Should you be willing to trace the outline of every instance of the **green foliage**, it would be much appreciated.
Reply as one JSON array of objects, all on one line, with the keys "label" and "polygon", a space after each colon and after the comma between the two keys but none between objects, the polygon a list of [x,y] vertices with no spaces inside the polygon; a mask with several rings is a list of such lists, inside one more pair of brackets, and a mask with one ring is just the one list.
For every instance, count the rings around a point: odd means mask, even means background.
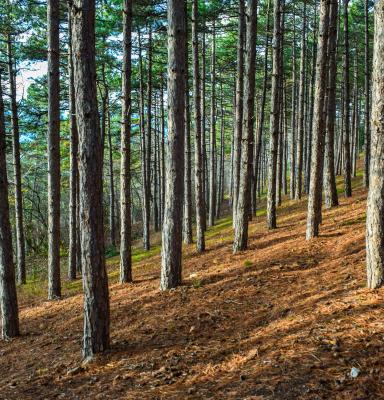
[{"label": "green foliage", "polygon": [[201,279],[197,279],[197,278],[193,280],[192,284],[195,289],[197,289],[201,287],[202,287],[203,283]]},{"label": "green foliage", "polygon": [[253,265],[252,261],[246,260],[245,260],[243,264],[245,268],[246,267],[251,267]]},{"label": "green foliage", "polygon": [[108,259],[117,256],[119,253],[115,246],[111,246],[107,247],[107,248],[105,252],[105,256],[107,260]]}]

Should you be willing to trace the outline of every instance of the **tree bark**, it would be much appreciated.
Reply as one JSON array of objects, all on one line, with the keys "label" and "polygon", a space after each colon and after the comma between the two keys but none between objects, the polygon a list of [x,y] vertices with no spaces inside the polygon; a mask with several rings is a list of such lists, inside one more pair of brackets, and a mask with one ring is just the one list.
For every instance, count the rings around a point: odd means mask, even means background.
[{"label": "tree bark", "polygon": [[[313,41],[311,74],[310,93],[309,103],[308,105],[309,111],[307,111],[308,122],[307,129],[308,133],[307,138],[307,147],[305,155],[306,164],[305,169],[305,176],[304,187],[305,193],[309,194],[309,189],[311,173],[312,150],[313,124],[314,114],[315,92],[316,67],[317,51],[317,46],[316,33],[317,29],[316,8],[315,9],[315,27],[313,33],[314,40]],[[303,125],[306,126],[306,124]]]},{"label": "tree bark", "polygon": [[204,198],[203,203],[204,207],[203,212],[203,228],[205,232],[207,228],[207,215],[209,204],[209,185],[208,180],[209,176],[208,171],[207,148],[206,137],[206,48],[205,31],[206,27],[205,24],[205,20],[203,20],[202,35],[202,69],[200,81],[201,91],[201,121],[202,127],[201,126],[202,155],[202,164],[203,190]]},{"label": "tree bark", "polygon": [[162,76],[161,83],[161,138],[161,192],[161,205],[162,203],[161,210],[161,225],[163,222],[164,213],[165,193],[165,128],[164,97],[163,87],[164,88],[163,82],[163,78]]},{"label": "tree bark", "polygon": [[246,42],[245,72],[244,83],[244,91],[243,132],[241,154],[240,176],[239,191],[235,223],[235,230],[233,248],[234,253],[247,249],[248,241],[248,223],[250,204],[250,186],[252,159],[254,121],[255,109],[254,105],[255,101],[255,72],[256,50],[255,42],[256,38],[257,6],[257,0],[247,0]]},{"label": "tree bark", "polygon": [[273,64],[272,77],[271,100],[270,134],[270,155],[268,173],[267,213],[267,225],[270,230],[276,228],[276,188],[278,144],[279,130],[279,118],[280,114],[279,105],[279,80],[281,35],[281,26],[280,22],[281,18],[281,4],[280,0],[273,0],[274,8],[274,20],[273,43]]},{"label": "tree bark", "polygon": [[327,99],[326,108],[327,106],[326,125],[326,137],[324,187],[325,191],[325,205],[327,209],[338,205],[338,199],[335,172],[334,149],[335,119],[336,111],[336,79],[337,71],[336,60],[337,38],[338,4],[338,0],[331,0],[330,7],[328,45],[327,54],[329,66],[328,67],[328,76]]},{"label": "tree bark", "polygon": [[19,335],[19,328],[18,307],[14,266],[13,261],[12,238],[12,234],[9,215],[8,186],[6,159],[6,149],[4,111],[1,76],[0,77],[0,298],[1,320],[1,334],[3,339],[8,339]]},{"label": "tree bark", "polygon": [[213,226],[215,218],[216,194],[216,92],[215,88],[216,82],[216,42],[215,23],[213,20],[212,33],[212,42],[211,65],[211,113],[210,117],[211,121],[210,128],[210,153],[209,162],[210,166],[209,183],[209,220],[208,222],[209,226]]},{"label": "tree bark", "polygon": [[315,94],[314,111],[312,149],[311,174],[309,191],[306,236],[307,240],[317,236],[319,232],[319,225],[321,221],[321,200],[324,156],[324,149],[326,118],[325,98],[327,85],[327,53],[330,0],[321,0],[320,5],[320,19],[316,68]]},{"label": "tree bark", "polygon": [[140,126],[141,148],[141,164],[142,186],[142,212],[143,234],[143,246],[144,250],[149,250],[150,246],[150,216],[149,214],[150,202],[147,179],[148,181],[147,166],[147,149],[146,151],[147,143],[145,131],[144,112],[144,87],[143,68],[142,55],[141,34],[139,29],[138,33],[139,55],[139,74],[140,106],[139,104],[140,110],[139,112],[140,116]]},{"label": "tree bark", "polygon": [[224,197],[224,166],[225,148],[225,144],[224,133],[225,127],[224,114],[225,116],[223,101],[224,96],[223,92],[222,81],[220,83],[221,88],[220,107],[221,115],[220,120],[221,118],[220,133],[220,155],[218,175],[219,180],[218,185],[217,197],[216,208],[216,219],[219,219],[221,214],[221,208]]},{"label": "tree bark", "polygon": [[306,52],[306,0],[304,0],[303,4],[302,29],[301,44],[300,67],[299,101],[298,120],[297,149],[297,168],[295,178],[296,179],[295,186],[295,193],[294,198],[297,200],[301,199],[302,193],[303,164],[303,146],[305,130],[304,118],[305,108],[305,88],[306,76],[305,72]]},{"label": "tree bark", "polygon": [[102,164],[103,143],[100,132],[96,90],[95,41],[95,3],[91,0],[74,0],[71,6],[73,52],[77,55],[74,59],[74,69],[76,109],[79,137],[80,214],[81,240],[84,299],[84,321],[83,354],[86,358],[91,357],[96,353],[106,350],[109,346],[109,304],[108,281],[106,270],[104,248]]},{"label": "tree bark", "polygon": [[294,199],[295,195],[296,163],[296,129],[297,123],[296,119],[297,115],[296,111],[297,97],[297,85],[296,62],[296,35],[295,24],[296,18],[294,10],[293,19],[293,31],[292,54],[292,99],[291,122],[291,136],[290,159],[290,198]]},{"label": "tree bark", "polygon": [[168,73],[168,145],[169,153],[167,158],[164,221],[162,235],[162,260],[160,286],[161,290],[171,289],[181,284],[182,276],[182,223],[184,188],[184,151],[185,125],[186,61],[186,1],[174,0],[168,0]]},{"label": "tree bark", "polygon": [[146,212],[145,210],[146,219],[145,228],[144,245],[144,249],[148,251],[150,248],[150,225],[151,217],[150,213],[151,207],[151,176],[152,138],[152,28],[153,27],[149,26],[148,53],[148,68],[147,91],[147,106],[146,137],[146,154],[145,158],[146,164],[146,187],[145,204]]},{"label": "tree bark", "polygon": [[20,139],[18,113],[18,109],[16,97],[16,86],[14,69],[13,65],[14,61],[13,56],[12,42],[10,34],[7,35],[8,70],[10,91],[11,107],[12,136],[13,142],[13,160],[14,168],[15,190],[15,203],[16,235],[17,263],[17,282],[20,284],[26,284],[25,243],[23,220],[23,211],[22,188],[20,153]]},{"label": "tree bark", "polygon": [[244,0],[239,0],[239,8],[238,31],[237,54],[237,62],[236,81],[235,88],[236,92],[235,97],[235,114],[234,135],[233,158],[233,168],[232,172],[233,178],[233,198],[232,202],[233,210],[233,221],[235,221],[237,206],[237,200],[239,191],[240,171],[241,147],[243,125],[243,106],[244,84],[244,54],[245,32],[245,11]]},{"label": "tree bark", "polygon": [[343,167],[344,179],[344,192],[346,197],[352,196],[351,177],[351,168],[350,145],[350,85],[349,72],[350,68],[349,57],[349,33],[348,10],[348,6],[349,0],[343,0],[344,10],[344,136],[343,151],[344,163]]},{"label": "tree bark", "polygon": [[69,182],[70,186],[69,219],[69,244],[68,267],[68,279],[72,280],[76,279],[77,265],[82,260],[77,260],[77,248],[80,244],[77,238],[78,223],[77,206],[78,167],[78,163],[77,159],[78,153],[78,136],[76,120],[74,84],[73,67],[72,39],[71,30],[72,21],[71,20],[69,7],[68,18],[68,33],[69,37],[68,50],[68,71],[69,81],[68,86],[69,92],[69,96],[68,100],[69,104],[69,118],[70,140],[70,178]]},{"label": "tree bark", "polygon": [[185,149],[184,182],[184,214],[183,233],[184,241],[187,245],[193,243],[192,232],[192,180],[191,171],[192,167],[191,162],[191,144],[190,113],[189,90],[189,63],[188,40],[188,19],[186,19],[186,32],[187,32],[185,61],[186,63],[185,70],[186,78],[185,85],[186,83],[185,108]]},{"label": "tree bark", "polygon": [[279,78],[279,90],[278,88],[279,96],[279,122],[278,121],[279,129],[277,145],[276,179],[276,205],[281,206],[282,177],[283,161],[283,140],[284,132],[283,134],[284,118],[284,78],[284,55],[283,51],[285,28],[285,16],[284,12],[285,0],[281,0],[281,6],[282,10],[281,17],[281,29],[280,27],[281,36],[280,43],[279,70],[278,74]]},{"label": "tree bark", "polygon": [[198,0],[193,0],[192,17],[192,46],[193,50],[192,54],[193,70],[194,113],[195,125],[195,193],[196,215],[196,247],[198,252],[202,252],[205,250],[204,223],[205,213],[204,190],[203,161],[204,163],[203,153],[202,134],[201,111],[202,107],[201,102],[200,74],[199,63],[198,20],[199,16],[198,7]]},{"label": "tree bark", "polygon": [[384,0],[378,0],[375,5],[374,20],[374,38],[373,61],[372,84],[372,104],[371,121],[372,135],[370,168],[369,177],[370,181],[367,205],[366,240],[367,262],[367,286],[372,289],[377,288],[383,285],[384,277],[384,222],[383,218],[384,208],[384,201],[383,197],[384,189],[384,122],[383,118],[384,112],[384,82],[383,78],[384,72]]},{"label": "tree bark", "polygon": [[371,150],[370,125],[370,79],[369,56],[369,0],[365,0],[365,123],[364,130],[365,146],[364,169],[364,183],[365,187],[369,187],[370,155]]},{"label": "tree bark", "polygon": [[130,169],[131,165],[130,143],[131,139],[131,75],[132,29],[132,0],[124,0],[123,17],[123,59],[122,82],[122,114],[121,137],[121,159],[120,182],[120,216],[121,220],[120,227],[120,283],[132,282],[131,238],[131,173]]},{"label": "tree bark", "polygon": [[110,237],[111,246],[116,247],[116,211],[115,204],[116,206],[115,186],[114,181],[113,158],[112,133],[111,130],[111,116],[109,104],[109,97],[107,103],[107,126],[108,148],[108,155],[109,181],[109,215]]},{"label": "tree bark", "polygon": [[[261,151],[264,126],[265,116],[265,108],[267,95],[268,73],[268,65],[269,43],[270,14],[270,0],[268,0],[267,13],[266,19],[267,21],[265,33],[265,39],[264,62],[264,70],[263,85],[261,101],[260,110],[259,123],[257,129],[256,147],[255,162],[255,177],[257,181],[259,174],[261,159]],[[257,206],[255,203],[254,208],[254,213],[256,216]]]},{"label": "tree bark", "polygon": [[59,45],[59,0],[48,0],[47,6],[48,34],[48,130],[47,138],[48,156],[48,299],[55,299],[61,297],[60,260],[60,98]]}]

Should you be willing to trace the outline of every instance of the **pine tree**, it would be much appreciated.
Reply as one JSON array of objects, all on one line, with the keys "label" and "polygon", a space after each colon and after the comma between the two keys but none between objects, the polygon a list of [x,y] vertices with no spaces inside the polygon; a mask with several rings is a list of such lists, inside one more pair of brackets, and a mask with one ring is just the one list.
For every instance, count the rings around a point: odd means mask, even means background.
[{"label": "pine tree", "polygon": [[81,217],[80,223],[82,250],[81,254],[83,279],[84,299],[84,320],[83,353],[85,358],[91,357],[96,353],[106,350],[109,346],[109,304],[108,279],[106,274],[102,195],[102,165],[103,143],[100,131],[96,92],[95,43],[95,3],[91,0],[74,0],[71,6],[73,53],[77,55],[74,59],[74,75],[77,119],[79,138],[80,213]]},{"label": "pine tree", "polygon": [[184,0],[169,0],[168,5],[168,95],[168,154],[166,172],[166,183],[164,217],[162,236],[162,259],[160,285],[161,290],[167,290],[180,285],[182,278],[182,224],[184,189],[184,149],[185,127],[185,111],[186,75],[185,70],[186,64],[185,60],[186,52],[186,4]]}]

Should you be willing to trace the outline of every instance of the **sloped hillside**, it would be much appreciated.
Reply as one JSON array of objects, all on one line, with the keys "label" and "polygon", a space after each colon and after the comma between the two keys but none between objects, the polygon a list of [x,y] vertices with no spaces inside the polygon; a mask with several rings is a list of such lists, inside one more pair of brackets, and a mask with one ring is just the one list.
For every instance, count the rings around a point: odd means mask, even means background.
[{"label": "sloped hillside", "polygon": [[[44,291],[32,289],[37,283],[27,285],[20,294],[22,336],[8,343],[0,342],[0,399],[225,399],[384,399],[382,384],[384,378],[383,353],[384,325],[382,307],[383,290],[370,291],[365,288],[365,193],[357,177],[353,199],[342,199],[339,208],[325,212],[320,237],[310,242],[305,241],[306,200],[299,203],[287,201],[279,211],[279,229],[267,232],[263,209],[256,220],[251,223],[249,251],[234,256],[231,251],[232,225],[231,219],[224,219],[208,232],[207,253],[197,256],[192,245],[184,251],[184,286],[169,292],[159,292],[159,246],[148,257],[136,250],[135,284],[122,286],[117,283],[118,258],[109,259],[110,280],[112,349],[106,354],[88,365],[81,365],[82,308],[81,281],[67,285],[64,300],[53,302],[44,301]],[[352,367],[357,377],[350,377]]]}]

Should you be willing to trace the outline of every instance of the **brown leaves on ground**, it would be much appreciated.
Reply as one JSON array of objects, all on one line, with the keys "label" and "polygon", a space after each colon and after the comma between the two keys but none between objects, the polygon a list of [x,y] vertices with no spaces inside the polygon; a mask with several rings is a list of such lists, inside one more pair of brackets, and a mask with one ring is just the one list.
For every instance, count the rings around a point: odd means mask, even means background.
[{"label": "brown leaves on ground", "polygon": [[[10,342],[0,344],[0,399],[214,399],[384,399],[382,387],[384,379],[383,356],[384,321],[382,309],[382,290],[370,291],[365,288],[365,191],[357,189],[352,199],[341,199],[340,207],[325,211],[320,237],[310,242],[305,241],[306,202],[289,202],[279,210],[279,229],[267,232],[264,216],[251,223],[249,251],[232,255],[230,222],[211,236],[206,254],[197,256],[192,245],[185,249],[184,285],[176,290],[159,292],[159,255],[146,259],[135,266],[135,284],[121,286],[116,283],[116,273],[111,280],[111,350],[86,365],[81,365],[82,313],[82,294],[69,295],[60,301],[49,302],[36,298],[32,305],[25,299],[21,299],[21,324],[24,335]],[[349,376],[353,366],[360,371],[356,379]],[[112,276],[117,265],[110,266]]]}]

